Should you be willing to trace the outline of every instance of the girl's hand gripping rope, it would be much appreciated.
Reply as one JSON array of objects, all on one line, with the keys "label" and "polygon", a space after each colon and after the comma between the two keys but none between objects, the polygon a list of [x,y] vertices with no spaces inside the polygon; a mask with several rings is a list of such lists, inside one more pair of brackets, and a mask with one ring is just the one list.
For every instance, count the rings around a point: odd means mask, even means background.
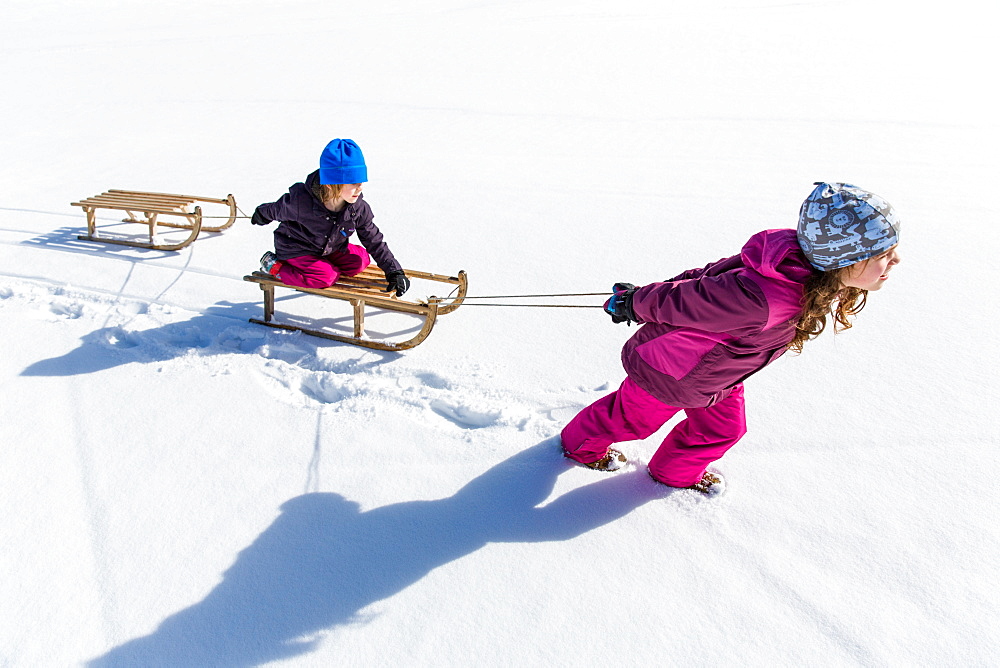
[{"label": "girl's hand gripping rope", "polygon": [[625,322],[630,325],[634,322],[639,323],[643,322],[636,316],[632,305],[634,292],[638,289],[635,285],[628,283],[615,283],[612,289],[614,293],[612,297],[604,303],[604,309],[611,317],[612,320],[615,324]]}]

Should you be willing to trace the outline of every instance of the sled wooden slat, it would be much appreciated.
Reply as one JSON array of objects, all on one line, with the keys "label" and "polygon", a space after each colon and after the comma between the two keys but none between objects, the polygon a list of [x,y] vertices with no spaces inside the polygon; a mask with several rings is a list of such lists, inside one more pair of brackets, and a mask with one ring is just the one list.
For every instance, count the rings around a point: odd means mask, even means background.
[{"label": "sled wooden slat", "polygon": [[143,196],[150,196],[184,200],[193,199],[201,202],[223,204],[229,204],[232,198],[232,194],[225,199],[202,197],[194,197],[183,195],[137,191],[112,189],[106,192],[113,194],[138,195]]},{"label": "sled wooden slat", "polygon": [[[412,348],[422,342],[430,334],[438,315],[448,313],[458,308],[467,294],[467,275],[461,270],[457,276],[447,276],[412,270],[404,270],[409,277],[435,281],[454,286],[452,290],[455,294],[445,298],[430,297],[426,302],[411,301],[395,297],[384,291],[387,286],[382,270],[375,267],[369,267],[358,275],[342,279],[329,288],[308,288],[287,285],[271,275],[259,271],[243,277],[245,281],[258,283],[264,294],[264,320],[251,318],[251,322],[281,329],[300,331],[315,336],[379,350],[396,351]],[[273,322],[276,287],[349,302],[353,311],[353,336],[300,326]],[[423,317],[423,322],[420,331],[410,339],[398,343],[367,338],[365,334],[365,306]]]},{"label": "sled wooden slat", "polygon": [[[84,240],[169,251],[178,250],[192,243],[202,231],[221,232],[234,224],[237,211],[235,199],[231,194],[224,198],[216,198],[138,191],[112,189],[70,204],[83,208],[87,218],[88,233],[77,237]],[[121,222],[140,223],[148,227],[149,242],[111,238],[98,236],[96,211],[100,209],[124,211],[128,214]],[[222,225],[205,225],[201,207],[195,203],[220,204],[229,206],[229,215]],[[156,226],[190,230],[189,237],[176,243],[162,244],[156,242]],[[163,221],[160,216],[173,217]]]},{"label": "sled wooden slat", "polygon": [[[387,299],[387,293],[383,291],[387,286],[383,271],[375,266],[371,266],[359,274],[352,277],[343,277],[333,286],[326,290],[349,288],[353,291],[357,291],[372,295],[383,300]],[[460,271],[457,277],[406,269],[405,274],[412,279],[423,279],[457,286],[458,292],[456,296],[445,301],[441,300],[438,306],[438,314],[445,314],[457,309],[464,299],[467,292],[467,277],[464,271]],[[391,303],[398,304],[404,301],[395,298],[391,298]]]}]

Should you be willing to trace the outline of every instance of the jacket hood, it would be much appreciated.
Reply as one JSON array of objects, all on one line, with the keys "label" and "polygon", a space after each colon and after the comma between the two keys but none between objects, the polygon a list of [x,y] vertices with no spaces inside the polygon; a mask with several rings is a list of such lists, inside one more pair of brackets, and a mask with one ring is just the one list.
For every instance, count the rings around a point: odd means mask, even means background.
[{"label": "jacket hood", "polygon": [[317,170],[307,176],[304,182],[307,187],[311,192],[315,186],[318,182],[319,178],[319,171]]},{"label": "jacket hood", "polygon": [[773,229],[760,232],[751,237],[741,250],[741,258],[747,267],[766,277],[786,282],[801,284],[815,272],[798,244],[796,230],[792,229]]}]

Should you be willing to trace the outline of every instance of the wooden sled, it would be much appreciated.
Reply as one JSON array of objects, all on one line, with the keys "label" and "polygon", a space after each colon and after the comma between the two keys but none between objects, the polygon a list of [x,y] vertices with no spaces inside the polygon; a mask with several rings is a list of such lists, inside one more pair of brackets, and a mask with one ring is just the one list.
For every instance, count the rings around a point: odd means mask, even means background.
[{"label": "wooden sled", "polygon": [[[235,222],[237,210],[235,199],[232,194],[223,199],[138,191],[113,190],[70,204],[82,207],[87,217],[88,235],[79,235],[77,239],[167,251],[174,251],[189,245],[197,238],[201,231],[220,232],[230,227]],[[149,242],[143,242],[97,236],[96,221],[96,212],[99,208],[126,212],[128,216],[121,221],[146,224],[149,229]],[[219,226],[204,226],[201,207],[194,204],[198,202],[229,205],[229,218]],[[191,230],[189,236],[179,243],[158,244],[155,240],[157,225],[165,227]],[[182,220],[165,221],[160,220],[160,216],[176,217]]]},{"label": "wooden sled", "polygon": [[[404,270],[409,278],[435,281],[455,286],[453,290],[456,294],[444,298],[430,297],[425,303],[401,299],[383,291],[387,286],[383,271],[373,265],[356,276],[342,278],[331,287],[318,289],[292,286],[283,283],[275,277],[260,271],[244,276],[244,280],[259,284],[264,294],[264,320],[251,318],[250,322],[277,328],[298,331],[315,336],[378,350],[397,351],[413,348],[428,337],[438,316],[453,311],[459,307],[467,294],[467,277],[465,271],[459,271],[457,278],[412,270]],[[353,336],[341,335],[322,330],[272,322],[274,312],[275,288],[283,288],[349,302],[353,307]],[[420,316],[424,318],[422,327],[414,337],[406,341],[394,342],[375,340],[365,337],[365,305],[385,310]]]}]

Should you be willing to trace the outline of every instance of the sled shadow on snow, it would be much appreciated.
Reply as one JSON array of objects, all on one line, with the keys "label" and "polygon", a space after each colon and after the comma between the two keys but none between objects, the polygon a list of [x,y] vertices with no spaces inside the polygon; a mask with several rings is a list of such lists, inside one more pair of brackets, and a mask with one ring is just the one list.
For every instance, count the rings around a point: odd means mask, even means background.
[{"label": "sled shadow on snow", "polygon": [[364,608],[408,588],[433,570],[472,553],[491,542],[537,542],[570,540],[622,517],[643,504],[671,493],[652,483],[644,471],[624,471],[572,490],[539,507],[550,496],[558,475],[574,467],[559,457],[558,440],[552,437],[496,465],[445,499],[403,502],[361,512],[360,505],[335,493],[309,493],[287,500],[273,524],[240,553],[219,584],[202,601],[167,618],[152,634],[128,642],[89,662],[89,668],[144,665],[251,666],[302,655],[316,649],[326,632],[340,626],[365,622]]},{"label": "sled shadow on snow", "polygon": [[[78,227],[70,226],[58,228],[21,242],[29,246],[43,246],[47,249],[90,255],[101,254],[112,257],[117,256],[127,260],[166,258],[177,256],[182,250],[167,250],[117,244],[78,238],[87,234],[87,225],[80,213],[72,214],[25,209],[6,209],[0,206],[0,210],[6,210],[53,215],[69,216],[80,220],[82,225]],[[126,222],[119,216],[98,216],[97,220],[100,225],[99,236],[104,238],[142,242],[148,242],[148,227],[131,222]],[[158,227],[158,243],[168,243],[172,241],[182,241],[190,235],[190,229],[171,230]],[[204,246],[206,241],[221,238],[223,233],[204,230],[197,237],[200,246]]]},{"label": "sled shadow on snow", "polygon": [[[270,344],[265,356],[295,362],[323,347],[349,345],[302,334],[277,330],[247,322],[252,317],[261,317],[260,303],[221,301],[188,320],[140,330],[119,326],[102,327],[83,336],[79,347],[61,356],[39,360],[26,367],[19,375],[53,377],[89,374],[132,363],[157,363],[193,354],[199,355],[246,354],[257,353],[265,343]],[[370,365],[396,358],[399,353],[366,349]],[[345,329],[353,324],[353,314],[337,318],[325,318],[323,324],[327,326],[341,326]]]}]

